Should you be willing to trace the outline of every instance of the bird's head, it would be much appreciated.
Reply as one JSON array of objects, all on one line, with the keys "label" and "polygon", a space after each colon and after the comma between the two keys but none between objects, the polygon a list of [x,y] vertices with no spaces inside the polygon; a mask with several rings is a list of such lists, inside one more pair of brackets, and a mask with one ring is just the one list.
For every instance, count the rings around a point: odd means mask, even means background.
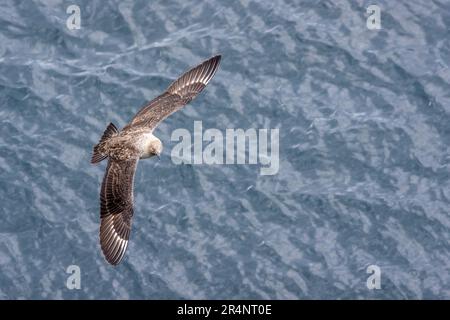
[{"label": "bird's head", "polygon": [[163,148],[162,143],[159,139],[155,137],[155,140],[152,141],[149,146],[149,153],[154,156],[156,156],[159,158]]}]

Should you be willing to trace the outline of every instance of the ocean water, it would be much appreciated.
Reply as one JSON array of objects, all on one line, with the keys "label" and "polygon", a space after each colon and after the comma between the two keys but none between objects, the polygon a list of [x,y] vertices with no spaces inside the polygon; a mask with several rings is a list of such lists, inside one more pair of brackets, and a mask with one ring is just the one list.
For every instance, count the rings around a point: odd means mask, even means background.
[{"label": "ocean water", "polygon": [[[285,0],[196,1],[190,0],[150,1],[119,1],[57,0],[27,1],[1,0],[0,21],[0,299],[8,299],[334,299],[450,299],[450,69],[450,0],[420,1],[307,1]],[[190,104],[163,122],[154,132],[165,143],[162,160],[150,159],[140,161],[135,180],[135,213],[130,243],[124,261],[116,268],[105,263],[98,241],[99,215],[99,189],[106,164],[90,165],[91,150],[110,121],[122,128],[145,102],[155,97],[188,68],[219,52],[223,56],[219,71],[204,91]],[[260,165],[177,165],[171,160],[172,132],[181,127],[193,132],[194,121],[202,121],[204,129],[279,129],[279,172],[274,175],[260,175]],[[80,29],[70,30],[66,25],[68,5],[79,5],[81,18]],[[381,29],[370,30],[366,25],[368,5],[379,5]],[[80,269],[80,289],[69,289],[67,268],[73,264]],[[378,266],[380,289],[368,289],[369,267]]]}]

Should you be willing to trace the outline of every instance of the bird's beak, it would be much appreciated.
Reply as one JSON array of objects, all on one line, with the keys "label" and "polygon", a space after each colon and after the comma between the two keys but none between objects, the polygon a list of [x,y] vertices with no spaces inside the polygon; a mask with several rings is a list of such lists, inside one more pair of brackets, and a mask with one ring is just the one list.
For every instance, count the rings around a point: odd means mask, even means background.
[{"label": "bird's beak", "polygon": [[161,159],[160,154],[155,155],[157,156],[159,162]]}]

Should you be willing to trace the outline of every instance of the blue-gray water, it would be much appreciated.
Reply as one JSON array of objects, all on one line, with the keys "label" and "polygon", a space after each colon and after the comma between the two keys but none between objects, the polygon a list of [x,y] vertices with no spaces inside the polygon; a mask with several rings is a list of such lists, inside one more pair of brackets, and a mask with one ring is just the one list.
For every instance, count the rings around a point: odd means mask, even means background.
[{"label": "blue-gray water", "polygon": [[[259,1],[146,1],[2,1],[0,13],[0,298],[74,299],[181,298],[265,298],[282,299],[315,298],[450,298],[450,174],[450,67],[450,1],[292,1],[287,0]],[[144,103],[162,92],[182,72],[216,53],[224,55],[219,72],[197,99],[161,124],[155,132],[166,146],[161,162],[154,159],[140,161],[135,182],[135,213],[130,244],[124,262],[114,269],[103,260],[98,241],[99,211],[98,193],[105,165],[90,165],[91,150],[110,120],[122,128]],[[170,158],[172,130],[183,127],[192,132],[195,120],[202,120],[204,129],[280,128],[280,169],[276,176],[260,176],[258,165],[175,165]],[[75,3],[81,8],[81,30],[70,30],[66,27],[67,7]],[[368,30],[366,8],[373,3],[381,7],[381,30]],[[81,290],[69,290],[66,285],[68,265],[79,265],[81,272]],[[366,285],[368,265],[381,267],[381,290],[369,290]]]}]

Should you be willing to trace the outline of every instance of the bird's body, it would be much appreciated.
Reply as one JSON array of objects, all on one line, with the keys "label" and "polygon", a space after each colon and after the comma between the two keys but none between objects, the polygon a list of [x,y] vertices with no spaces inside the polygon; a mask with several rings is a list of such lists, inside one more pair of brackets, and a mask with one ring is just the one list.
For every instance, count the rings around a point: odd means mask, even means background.
[{"label": "bird's body", "polygon": [[101,210],[100,241],[101,247],[107,261],[114,265],[118,264],[122,259],[126,250],[130,233],[133,213],[133,183],[136,166],[139,159],[145,159],[160,154],[162,150],[162,143],[153,133],[154,129],[161,121],[187,104],[203,89],[212,78],[217,70],[221,56],[215,56],[187,72],[170,85],[165,92],[144,106],[124,128],[120,131],[110,122],[99,142],[94,148],[91,163],[97,163],[108,158],[108,164],[103,181],[100,193],[100,200]]},{"label": "bird's body", "polygon": [[160,152],[156,152],[158,143],[161,143],[159,139],[153,135],[152,130],[138,127],[131,130],[123,130],[110,138],[103,143],[101,152],[108,155],[109,158],[119,160],[127,160],[138,157],[140,159],[146,159]]}]

